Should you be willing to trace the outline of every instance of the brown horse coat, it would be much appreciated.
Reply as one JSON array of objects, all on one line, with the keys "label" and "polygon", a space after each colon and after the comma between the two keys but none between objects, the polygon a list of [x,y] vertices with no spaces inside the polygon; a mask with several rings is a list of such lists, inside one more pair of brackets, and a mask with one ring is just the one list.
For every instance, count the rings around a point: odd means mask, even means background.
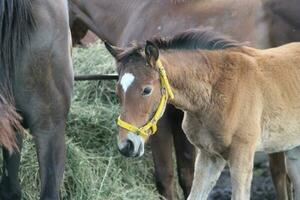
[{"label": "brown horse coat", "polygon": [[[229,49],[222,52],[203,52],[209,64],[208,66],[195,57],[195,53],[188,52],[166,55],[162,53],[161,58],[166,67],[169,78],[175,94],[175,100],[171,102],[185,111],[183,123],[183,129],[192,143],[200,149],[196,165],[195,179],[193,185],[190,199],[206,199],[212,185],[207,185],[203,183],[206,176],[213,182],[217,179],[220,169],[224,167],[225,159],[229,162],[233,184],[233,199],[249,199],[254,152],[263,151],[270,153],[285,151],[289,151],[300,145],[300,43],[293,43],[281,47],[267,50],[256,50],[244,47],[240,50],[234,49]],[[209,163],[213,164],[217,163],[214,170],[206,171],[211,167]],[[299,199],[299,187],[296,186],[296,199]],[[174,56],[181,58],[185,61],[178,61]],[[291,172],[290,177],[295,179],[295,175]],[[202,191],[200,186],[204,184],[204,188]],[[198,69],[193,70],[189,67]],[[201,172],[209,173],[206,175]]]},{"label": "brown horse coat", "polygon": [[[295,187],[295,198],[300,199],[299,171],[300,163],[299,153],[300,137],[300,43],[292,43],[274,49],[260,50],[243,46],[205,31],[190,31],[178,35],[167,41],[159,39],[146,43],[145,54],[141,53],[144,47],[140,46],[127,50],[120,49],[114,53],[114,48],[108,47],[108,49],[117,60],[118,66],[123,69],[123,74],[130,75],[132,80],[126,90],[118,89],[117,93],[121,101],[121,118],[129,123],[139,127],[147,122],[155,111],[161,97],[159,76],[155,66],[158,56],[164,66],[175,97],[170,103],[184,111],[183,129],[188,138],[198,149],[193,186],[189,199],[205,200],[214,185],[226,163],[229,163],[231,173],[233,193],[231,199],[242,200],[250,199],[250,188],[252,176],[253,161],[255,152],[260,151],[271,153],[284,151],[287,157],[287,169]],[[119,142],[126,141],[128,136],[138,138],[133,133],[120,127],[119,136]],[[140,95],[141,87],[151,91],[148,95]],[[143,153],[143,146],[139,146],[139,151]],[[117,87],[124,86],[120,81]],[[204,46],[207,50],[200,49]]]},{"label": "brown horse coat", "polygon": [[[258,151],[264,151],[270,153],[292,149],[300,144],[300,83],[300,43],[292,43],[278,48],[263,50],[257,50],[247,47],[240,48],[242,51],[235,49],[222,50],[224,52],[202,52],[209,61],[209,66],[212,70],[208,73],[203,73],[203,69],[185,71],[186,68],[181,66],[184,61],[177,65],[173,55],[162,54],[161,59],[165,64],[172,87],[173,86],[176,98],[173,103],[185,110],[185,116],[183,124],[184,129],[196,146],[209,152],[214,152],[222,154],[226,157],[226,149],[236,140],[245,143],[252,143],[253,147]],[[204,68],[203,63],[197,64],[198,60],[193,60],[194,55],[190,52],[185,53],[177,53],[176,57],[187,59],[190,66],[194,66],[200,68]],[[189,80],[189,83],[183,84],[185,80]],[[207,137],[202,134],[208,133]],[[176,67],[178,71],[172,69]],[[202,140],[208,138],[206,142]],[[204,127],[202,123],[206,124]]]},{"label": "brown horse coat", "polygon": [[[154,0],[148,1],[125,0],[121,2],[117,0],[69,0],[70,4],[70,19],[74,41],[79,41],[85,34],[88,28],[94,32],[103,40],[109,41],[113,45],[125,46],[133,40],[142,41],[155,35],[160,36],[170,36],[180,31],[201,26],[209,26],[221,32],[232,36],[236,39],[242,41],[250,41],[251,45],[264,48],[300,39],[299,28],[297,21],[299,14],[297,10],[299,4],[299,0],[267,0],[263,1],[259,0],[247,1],[235,0],[211,1],[191,0],[183,3],[179,0],[173,1],[176,5],[169,0],[164,0],[158,1]],[[167,199],[172,199],[172,192],[171,190],[173,171],[171,156],[171,151],[174,138],[180,184],[183,188],[185,195],[189,192],[191,180],[191,151],[191,146],[183,136],[181,126],[172,124],[178,124],[181,119],[182,113],[170,106],[164,119],[160,121],[160,127],[159,131],[163,133],[153,137],[152,142],[153,155],[155,164],[155,173],[159,192],[164,195]],[[281,181],[275,181],[275,186],[277,189],[278,198],[284,199],[285,194],[284,189],[280,186],[285,185],[285,173],[278,168],[284,169],[284,162],[281,166],[276,158],[272,156],[271,163],[276,163],[271,170],[275,179]]]}]

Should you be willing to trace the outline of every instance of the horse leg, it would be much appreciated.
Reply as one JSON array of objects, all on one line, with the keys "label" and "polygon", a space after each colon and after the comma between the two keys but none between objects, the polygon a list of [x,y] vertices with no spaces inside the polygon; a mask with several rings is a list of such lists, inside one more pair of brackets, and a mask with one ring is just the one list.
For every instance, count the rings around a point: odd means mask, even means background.
[{"label": "horse leg", "polygon": [[151,136],[151,140],[150,140],[154,165],[156,186],[159,193],[161,195],[168,200],[173,200],[173,168],[172,149],[173,141],[171,129],[166,114],[161,118],[158,124],[158,131],[155,135]]},{"label": "horse leg", "polygon": [[292,182],[294,189],[294,198],[298,200],[299,198],[300,200],[300,157],[299,159],[300,153],[300,146],[285,152],[286,159],[287,171]]},{"label": "horse leg", "polygon": [[248,145],[239,141],[237,142],[239,143],[232,144],[232,145],[229,156],[229,163],[231,176],[232,188],[232,200],[250,200],[250,195],[251,183],[253,171],[253,165],[255,152],[255,148],[252,148],[253,145]]},{"label": "horse leg", "polygon": [[179,110],[176,110],[176,114],[171,116],[175,116],[172,120],[172,129],[174,140],[174,144],[176,156],[177,168],[178,175],[179,179],[179,183],[183,191],[183,193],[186,200],[190,192],[192,185],[194,172],[195,154],[195,149],[194,147],[188,140],[182,129],[181,124],[182,124],[183,112]]},{"label": "horse leg", "polygon": [[198,150],[196,159],[195,164],[195,169],[193,182],[191,191],[188,200],[205,200],[207,199],[210,192],[214,186],[221,173],[221,172],[225,166],[226,162],[222,157],[211,155],[204,151]]},{"label": "horse leg", "polygon": [[19,134],[17,134],[17,140],[19,151],[20,152],[16,151],[14,153],[10,155],[10,154],[4,147],[3,150],[3,167],[2,171],[3,173],[1,181],[0,190],[0,199],[5,200],[21,200],[21,190],[19,181],[18,174],[20,163],[21,152],[22,146],[22,136]]},{"label": "horse leg", "polygon": [[[39,170],[41,185],[40,200],[58,200],[60,185],[63,177],[65,156],[65,128],[69,109],[71,101],[73,82],[73,77],[70,53],[70,47],[65,39],[69,39],[68,29],[59,29],[62,37],[50,42],[53,43],[53,48],[44,50],[45,52],[51,51],[50,57],[35,52],[40,48],[34,49],[34,44],[32,47],[33,51],[37,56],[33,59],[32,63],[28,63],[28,67],[23,67],[25,72],[19,74],[18,79],[19,83],[16,88],[16,102],[23,115],[22,115],[30,131],[33,136],[36,147],[39,165]],[[39,70],[33,71],[31,66],[37,66]]]},{"label": "horse leg", "polygon": [[31,100],[24,105],[23,105],[22,109],[24,112],[24,118],[26,121],[30,131],[33,136],[36,147],[39,165],[39,169],[41,184],[40,200],[59,200],[59,195],[60,185],[63,177],[65,156],[65,130],[67,118],[71,100],[72,79],[68,79],[68,76],[65,76],[65,82],[58,82],[60,83],[59,87],[53,87],[47,84],[41,84],[42,87],[38,89],[47,91],[47,96],[52,98],[42,98],[33,91]]},{"label": "horse leg", "polygon": [[269,157],[270,169],[273,181],[276,191],[276,195],[278,200],[288,200],[288,188],[287,179],[288,179],[285,166],[285,160],[284,153],[280,152],[278,153],[269,154]]},{"label": "horse leg", "polygon": [[37,147],[39,165],[40,169],[41,187],[41,194],[40,199],[45,200],[59,200],[59,192],[60,186],[62,179],[64,170],[65,152],[65,140],[64,136],[65,122],[63,119],[61,122],[48,128],[40,127],[33,128],[32,132],[35,138],[35,142]]}]

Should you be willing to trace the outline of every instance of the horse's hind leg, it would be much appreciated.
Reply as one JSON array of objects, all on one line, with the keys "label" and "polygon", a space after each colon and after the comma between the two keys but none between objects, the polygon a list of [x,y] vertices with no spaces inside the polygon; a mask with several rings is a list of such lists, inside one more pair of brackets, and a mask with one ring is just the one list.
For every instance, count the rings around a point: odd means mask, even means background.
[{"label": "horse's hind leg", "polygon": [[187,198],[190,192],[192,185],[194,173],[195,153],[195,149],[193,145],[189,142],[185,134],[182,129],[182,126],[183,112],[174,108],[174,113],[172,113],[172,131],[174,139],[174,144],[176,156],[177,168],[179,180],[179,183],[183,191],[184,197]]},{"label": "horse's hind leg", "polygon": [[157,189],[160,195],[162,195],[165,199],[169,200],[173,200],[173,174],[174,176],[173,170],[173,166],[172,151],[173,141],[170,124],[166,115],[164,115],[161,119],[158,124],[158,131],[155,135],[151,136],[151,144],[152,154],[154,162],[155,174],[155,180]]},{"label": "horse's hind leg", "polygon": [[278,200],[288,200],[288,187],[289,185],[287,183],[288,179],[285,166],[285,160],[284,153],[281,152],[277,153],[269,154],[270,169],[272,176],[273,181],[276,191],[276,196]]},{"label": "horse's hind leg", "polygon": [[3,200],[21,200],[21,190],[19,181],[18,174],[20,163],[20,152],[22,148],[22,136],[18,134],[17,135],[17,140],[18,144],[19,152],[17,151],[10,155],[8,151],[4,148],[3,149],[3,170],[2,168],[3,174],[1,179],[0,192],[0,199]]},{"label": "horse's hind leg", "polygon": [[286,161],[287,169],[288,173],[293,185],[294,189],[294,197],[296,200],[300,199],[300,146],[285,152],[286,157]]}]

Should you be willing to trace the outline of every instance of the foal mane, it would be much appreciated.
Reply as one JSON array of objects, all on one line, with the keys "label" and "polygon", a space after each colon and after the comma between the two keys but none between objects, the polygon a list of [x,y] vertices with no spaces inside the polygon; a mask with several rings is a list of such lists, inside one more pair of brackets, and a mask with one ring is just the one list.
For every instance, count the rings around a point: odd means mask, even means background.
[{"label": "foal mane", "polygon": [[190,29],[190,30],[180,33],[169,39],[160,38],[156,38],[151,41],[158,47],[158,48],[163,50],[172,49],[185,50],[204,49],[211,50],[224,49],[232,47],[237,47],[241,46],[241,43],[239,43],[217,32],[210,29]]},{"label": "foal mane", "polygon": [[[149,40],[153,43],[161,50],[194,50],[198,49],[213,50],[224,49],[234,47],[239,47],[245,44],[244,43],[240,43],[234,40],[233,40],[226,36],[209,28],[204,28],[202,29],[191,29],[177,34],[173,37],[169,38],[165,38],[159,37]],[[119,60],[127,60],[133,56],[138,57],[142,57],[141,51],[145,46],[145,44],[138,44],[134,43],[122,53],[118,57]]]},{"label": "foal mane", "polygon": [[14,77],[15,70],[20,63],[21,53],[25,46],[29,42],[31,34],[35,24],[32,9],[32,0],[0,0],[0,143],[2,144],[10,151],[17,148],[14,130],[22,130],[20,123],[21,118],[17,113],[14,106],[14,102],[12,86],[12,81]]}]

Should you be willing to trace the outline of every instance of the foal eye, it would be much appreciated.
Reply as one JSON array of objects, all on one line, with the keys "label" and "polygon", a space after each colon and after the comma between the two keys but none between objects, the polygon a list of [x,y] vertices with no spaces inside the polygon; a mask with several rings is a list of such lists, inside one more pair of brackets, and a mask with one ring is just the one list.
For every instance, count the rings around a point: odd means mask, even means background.
[{"label": "foal eye", "polygon": [[146,86],[143,90],[142,95],[145,96],[149,96],[151,94],[152,90],[153,89],[149,86]]}]

